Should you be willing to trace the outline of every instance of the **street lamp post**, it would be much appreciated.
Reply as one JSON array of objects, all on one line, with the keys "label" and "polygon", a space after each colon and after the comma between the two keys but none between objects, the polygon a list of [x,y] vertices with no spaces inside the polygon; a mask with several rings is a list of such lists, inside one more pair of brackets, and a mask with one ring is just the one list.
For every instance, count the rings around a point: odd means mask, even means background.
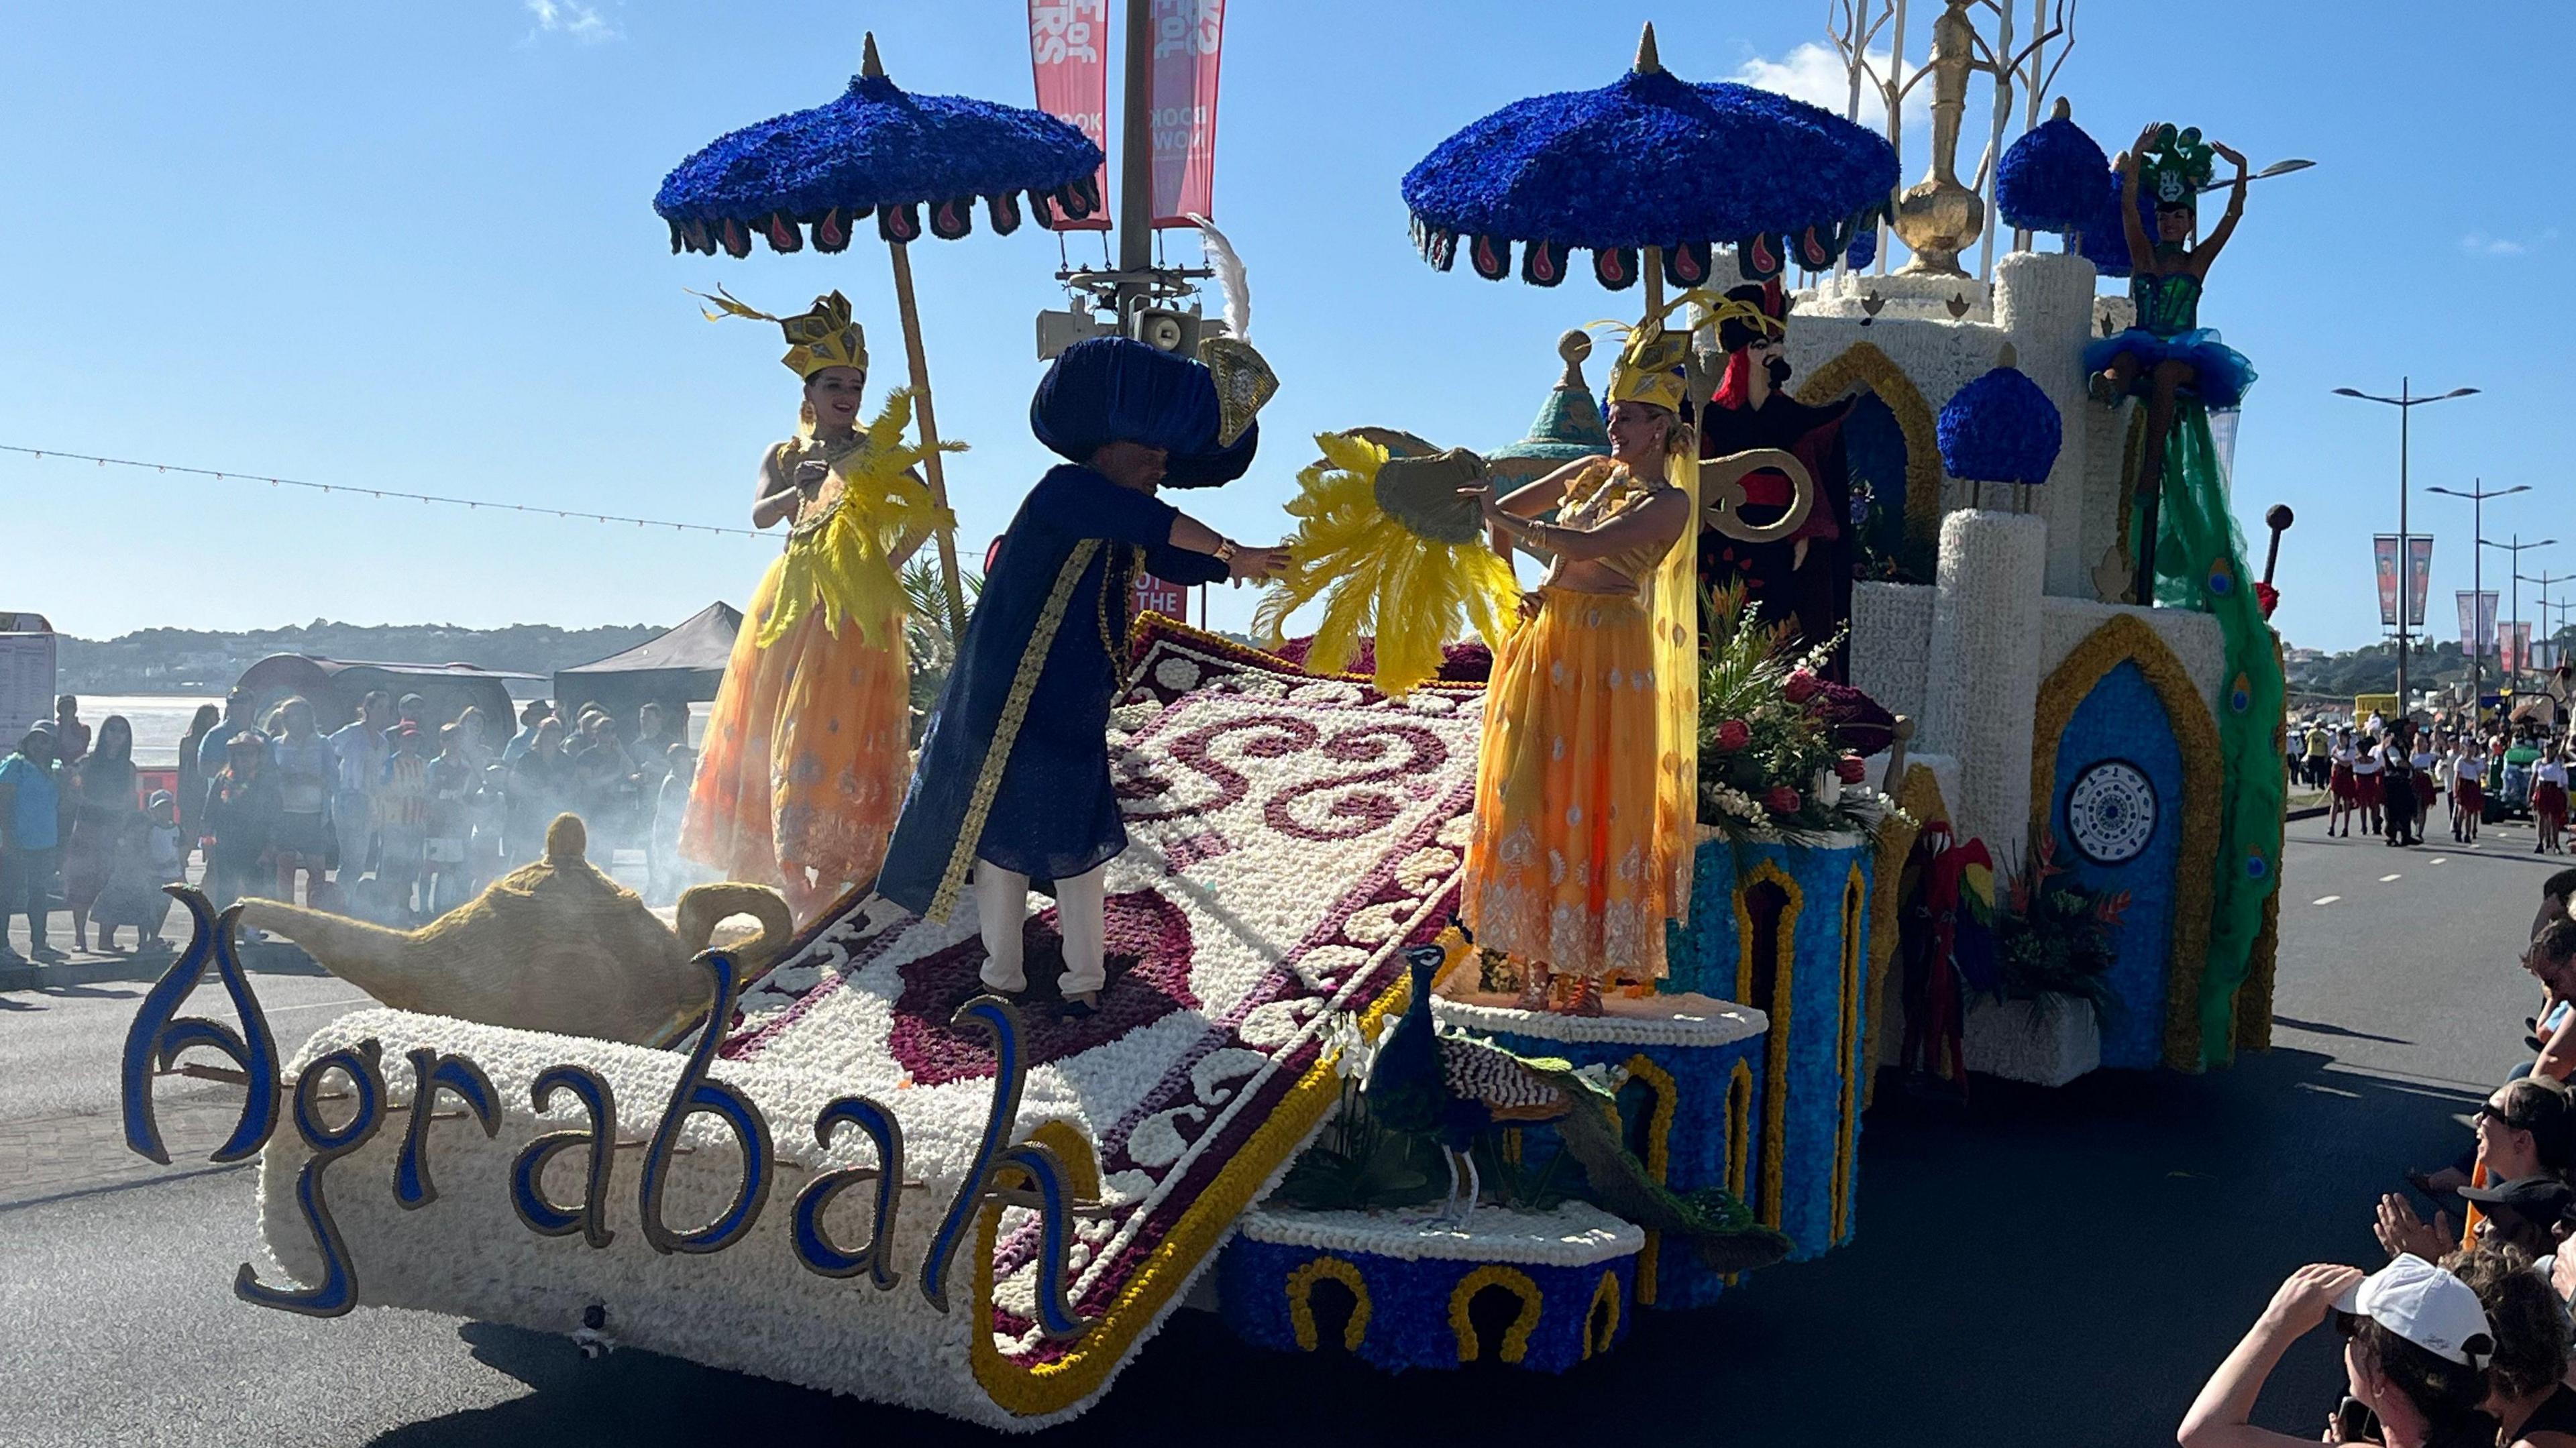
[{"label": "street lamp post", "polygon": [[[2470,719],[2478,718],[2479,700],[2482,696],[2482,668],[2484,644],[2479,628],[2483,609],[2482,576],[2483,549],[2473,547],[2473,574],[2471,636],[2467,642],[2472,666],[2471,691],[2469,702]],[[2473,504],[2473,538],[2482,537],[2482,504],[2485,499],[2530,491],[2529,485],[2519,485],[2499,490],[2482,490],[2482,479],[2473,479],[2472,491],[2464,492],[2439,486],[2428,487],[2429,492],[2470,500]]]},{"label": "street lamp post", "polygon": [[[2518,581],[2534,582],[2541,590],[2540,606],[2543,636],[2547,635],[2547,625],[2552,604],[2548,593],[2553,584],[2567,582],[2576,575],[2566,574],[2550,574],[2545,572],[2537,577],[2528,577],[2517,574]],[[2518,663],[2527,668],[2531,666],[2530,649],[2526,645],[2518,656]]]},{"label": "street lamp post", "polygon": [[2367,394],[2349,387],[2334,389],[2334,394],[2398,407],[2401,426],[2398,556],[2399,588],[2397,615],[2396,665],[2399,717],[2410,714],[2407,678],[2407,622],[2409,552],[2408,541],[2408,475],[2409,423],[2413,406],[2476,394],[2478,388],[2462,387],[2440,395],[2420,397],[2411,394],[2411,378],[2401,377],[2401,393],[2395,398]]},{"label": "street lamp post", "polygon": [[[2512,610],[2512,621],[2518,634],[2519,614],[2519,583],[2524,578],[2519,572],[2519,556],[2522,551],[2555,545],[2555,538],[2529,543],[2520,542],[2518,532],[2510,543],[2498,543],[2481,538],[2477,541],[2481,546],[2508,552],[2512,556],[2511,574],[2514,580]],[[2519,674],[2524,660],[2517,658],[2514,679],[2507,681],[2518,685]],[[2500,676],[2505,672],[2500,668]]]}]

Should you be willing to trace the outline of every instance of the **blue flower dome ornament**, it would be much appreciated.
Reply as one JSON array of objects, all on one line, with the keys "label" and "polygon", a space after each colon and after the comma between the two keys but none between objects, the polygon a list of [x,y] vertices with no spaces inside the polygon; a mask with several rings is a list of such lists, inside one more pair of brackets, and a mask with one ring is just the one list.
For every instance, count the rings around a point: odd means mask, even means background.
[{"label": "blue flower dome ornament", "polygon": [[[2104,214],[2102,204],[2106,179],[2111,176],[2110,163],[2102,148],[2072,120],[2068,101],[2060,96],[2050,119],[2025,133],[2006,150],[1996,176],[1997,209],[2004,224],[2020,229],[2062,235],[2090,232]],[[2118,238],[2125,249],[2125,235]]]},{"label": "blue flower dome ornament", "polygon": [[[2080,254],[2094,263],[2098,276],[2119,279],[2130,278],[2133,269],[2126,231],[2120,219],[2121,184],[2117,174],[2106,169],[2095,219],[2081,229]],[[2142,230],[2153,235],[2152,197],[2142,189],[2138,202]]]},{"label": "blue flower dome ornament", "polygon": [[2016,369],[2009,346],[1997,367],[1962,387],[1942,408],[1937,423],[1937,446],[1946,472],[1964,481],[2031,485],[2045,482],[2061,450],[2063,423],[2058,409],[2037,384]]}]

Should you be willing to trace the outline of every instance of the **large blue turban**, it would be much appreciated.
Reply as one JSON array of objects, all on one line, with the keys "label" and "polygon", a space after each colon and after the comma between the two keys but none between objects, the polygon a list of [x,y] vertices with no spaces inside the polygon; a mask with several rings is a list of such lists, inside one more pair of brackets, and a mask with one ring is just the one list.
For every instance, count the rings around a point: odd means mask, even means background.
[{"label": "large blue turban", "polygon": [[1082,341],[1060,354],[1037,388],[1029,411],[1033,433],[1040,442],[1069,461],[1086,464],[1099,448],[1115,441],[1129,441],[1163,449],[1167,454],[1165,486],[1186,488],[1219,486],[1244,474],[1254,457],[1259,437],[1256,422],[1229,446],[1218,445],[1219,402],[1212,372],[1198,361],[1127,339],[1112,337]]}]

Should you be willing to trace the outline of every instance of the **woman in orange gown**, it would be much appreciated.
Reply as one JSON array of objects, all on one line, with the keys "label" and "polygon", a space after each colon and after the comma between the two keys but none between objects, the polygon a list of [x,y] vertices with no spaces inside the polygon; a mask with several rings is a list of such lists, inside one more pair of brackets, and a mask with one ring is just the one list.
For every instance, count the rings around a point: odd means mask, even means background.
[{"label": "woman in orange gown", "polygon": [[909,780],[909,680],[899,568],[943,516],[907,468],[921,454],[901,444],[909,397],[896,392],[873,425],[857,425],[868,364],[863,335],[837,291],[804,314],[782,320],[715,297],[728,313],[779,322],[791,346],[784,361],[804,382],[799,435],[770,448],[761,464],[753,525],[793,520],[787,549],[767,570],[751,602],[711,714],[678,845],[683,855],[732,879],[781,886],[800,925],[847,891],[868,885],[877,873]]},{"label": "woman in orange gown", "polygon": [[[1633,331],[1609,382],[1611,457],[1579,460],[1500,500],[1474,489],[1500,549],[1516,538],[1555,557],[1538,591],[1524,605],[1524,622],[1499,649],[1486,699],[1473,828],[1465,862],[1462,913],[1479,947],[1501,951],[1525,973],[1524,1008],[1599,1014],[1600,987],[1609,980],[1650,981],[1665,975],[1665,923],[1686,917],[1696,837],[1697,605],[1694,551],[1683,544],[1697,518],[1695,439],[1679,413],[1686,334],[1666,334],[1652,316]],[[1542,524],[1527,516],[1557,506],[1558,522]],[[1573,983],[1561,1001],[1551,990],[1556,976]]]}]

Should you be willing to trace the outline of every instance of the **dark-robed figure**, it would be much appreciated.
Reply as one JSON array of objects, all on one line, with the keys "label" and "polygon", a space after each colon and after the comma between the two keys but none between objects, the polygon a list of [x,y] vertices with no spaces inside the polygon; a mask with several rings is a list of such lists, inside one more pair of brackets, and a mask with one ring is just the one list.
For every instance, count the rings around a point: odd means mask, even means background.
[{"label": "dark-robed figure", "polygon": [[[1718,587],[1739,583],[1768,623],[1792,623],[1808,645],[1830,638],[1848,620],[1853,579],[1852,535],[1847,524],[1849,485],[1840,427],[1851,403],[1810,406],[1785,394],[1791,368],[1782,351],[1789,300],[1776,280],[1732,288],[1714,313],[1726,361],[1720,382],[1700,418],[1703,509],[1699,539],[1699,578],[1703,596]],[[1843,680],[1845,649],[1835,650],[1829,675]],[[1773,454],[1728,465],[1721,460],[1756,452]]]},{"label": "dark-robed figure", "polygon": [[1059,906],[1066,972],[1058,987],[1069,1013],[1089,1013],[1105,983],[1103,867],[1128,844],[1110,776],[1106,734],[1111,701],[1123,670],[1132,586],[1140,570],[1180,585],[1265,579],[1280,568],[1281,550],[1237,546],[1156,496],[1160,488],[1221,486],[1249,468],[1259,439],[1251,414],[1274,386],[1256,354],[1240,343],[1211,344],[1213,359],[1231,374],[1222,383],[1207,365],[1123,338],[1082,342],[1059,356],[1033,397],[1030,425],[1039,441],[1067,460],[1037,482],[1000,542],[928,730],[876,889],[890,901],[928,917],[945,920],[970,879],[987,957],[980,974],[985,987],[1014,996],[1028,988],[1020,959],[1029,888],[1051,886]]}]

